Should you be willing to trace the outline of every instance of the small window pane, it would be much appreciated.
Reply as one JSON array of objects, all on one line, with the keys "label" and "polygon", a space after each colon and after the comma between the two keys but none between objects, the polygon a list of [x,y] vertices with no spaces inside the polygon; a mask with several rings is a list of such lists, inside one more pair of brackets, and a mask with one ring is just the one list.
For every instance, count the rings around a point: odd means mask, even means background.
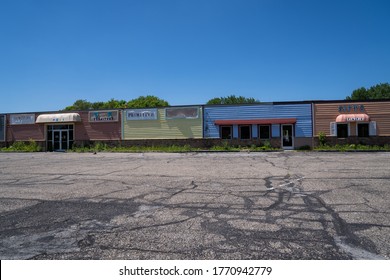
[{"label": "small window pane", "polygon": [[221,138],[224,139],[232,139],[232,127],[230,126],[222,126],[221,129]]},{"label": "small window pane", "polygon": [[369,124],[367,123],[361,123],[363,124],[358,124],[358,137],[369,137]]},{"label": "small window pane", "polygon": [[262,139],[269,139],[270,137],[270,126],[268,125],[260,125],[259,128],[259,135],[260,133],[259,138]]},{"label": "small window pane", "polygon": [[337,124],[337,137],[340,138],[347,138],[348,136],[348,124]]},{"label": "small window pane", "polygon": [[251,129],[249,125],[244,125],[239,127],[240,135],[240,139],[251,139]]}]

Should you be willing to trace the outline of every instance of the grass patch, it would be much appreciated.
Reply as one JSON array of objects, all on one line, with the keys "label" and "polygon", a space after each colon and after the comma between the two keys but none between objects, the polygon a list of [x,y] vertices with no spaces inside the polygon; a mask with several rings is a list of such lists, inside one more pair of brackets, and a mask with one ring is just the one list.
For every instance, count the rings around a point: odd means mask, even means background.
[{"label": "grass patch", "polygon": [[206,151],[219,152],[217,151],[226,152],[226,151],[235,152],[246,151],[251,152],[270,151],[281,150],[277,148],[272,148],[270,144],[265,143],[264,145],[260,146],[253,145],[244,147],[240,146],[235,146],[231,145],[227,142],[224,142],[220,145],[216,145],[208,149],[195,148],[189,145],[181,145],[159,146],[110,146],[105,143],[98,142],[91,146],[74,147],[69,151],[74,152],[82,153],[87,152],[118,152],[131,153],[154,152],[179,153],[184,152],[195,152]]},{"label": "grass patch", "polygon": [[42,150],[41,148],[34,140],[30,139],[28,142],[22,141],[18,141],[14,142],[11,146],[7,147],[1,149],[1,151],[6,152],[39,152]]},{"label": "grass patch", "polygon": [[342,151],[340,152],[349,151],[390,151],[390,145],[386,145],[382,146],[376,145],[371,146],[371,145],[354,144],[350,144],[342,145],[337,144],[332,146],[328,145],[321,145],[313,149],[316,151]]}]

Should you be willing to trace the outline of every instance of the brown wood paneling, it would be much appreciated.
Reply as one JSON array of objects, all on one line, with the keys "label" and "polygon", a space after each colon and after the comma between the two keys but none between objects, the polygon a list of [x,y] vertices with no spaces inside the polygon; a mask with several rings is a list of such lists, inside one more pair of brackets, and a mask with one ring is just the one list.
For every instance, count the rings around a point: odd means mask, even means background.
[{"label": "brown wood paneling", "polygon": [[119,111],[118,121],[112,122],[89,122],[89,112],[76,112],[80,114],[82,122],[75,124],[75,140],[121,140],[121,111]]},{"label": "brown wood paneling", "polygon": [[[362,113],[366,114],[370,117],[370,121],[377,121],[377,136],[390,136],[390,101],[357,102],[352,102],[344,101],[346,102],[322,103],[314,103],[314,135],[317,136],[319,132],[324,132],[328,135],[330,135],[330,123],[335,121],[337,116],[340,114],[351,114]],[[348,106],[352,105],[348,113],[348,107],[346,111],[339,112],[339,106]],[[356,125],[351,125],[351,135],[356,135]],[[354,105],[364,105],[364,111],[360,111],[360,107],[356,110],[354,109]]]}]

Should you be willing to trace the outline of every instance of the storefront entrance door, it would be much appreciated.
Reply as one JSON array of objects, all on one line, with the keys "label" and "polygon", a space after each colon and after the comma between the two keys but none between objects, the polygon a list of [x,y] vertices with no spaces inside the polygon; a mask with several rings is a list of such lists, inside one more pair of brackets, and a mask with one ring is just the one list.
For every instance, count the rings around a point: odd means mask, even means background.
[{"label": "storefront entrance door", "polygon": [[48,127],[47,136],[48,150],[51,151],[62,151],[67,150],[72,148],[73,140],[73,125],[49,125]]},{"label": "storefront entrance door", "polygon": [[282,125],[282,148],[285,149],[293,149],[294,145],[294,144],[293,125]]},{"label": "storefront entrance door", "polygon": [[54,150],[65,150],[69,149],[68,136],[68,130],[54,130],[53,133],[54,138],[54,142],[53,144]]}]

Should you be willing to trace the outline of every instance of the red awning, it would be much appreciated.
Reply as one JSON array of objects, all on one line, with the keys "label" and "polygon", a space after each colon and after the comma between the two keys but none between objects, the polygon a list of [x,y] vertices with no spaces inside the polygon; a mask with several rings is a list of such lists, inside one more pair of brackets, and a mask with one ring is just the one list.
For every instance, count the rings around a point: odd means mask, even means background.
[{"label": "red awning", "polygon": [[360,121],[365,122],[369,122],[370,118],[367,114],[342,114],[338,116],[337,115],[336,122],[355,122]]},{"label": "red awning", "polygon": [[274,124],[295,124],[296,122],[296,118],[284,118],[282,119],[261,119],[241,120],[216,120],[215,123],[217,125],[244,125],[261,124],[265,125]]}]

